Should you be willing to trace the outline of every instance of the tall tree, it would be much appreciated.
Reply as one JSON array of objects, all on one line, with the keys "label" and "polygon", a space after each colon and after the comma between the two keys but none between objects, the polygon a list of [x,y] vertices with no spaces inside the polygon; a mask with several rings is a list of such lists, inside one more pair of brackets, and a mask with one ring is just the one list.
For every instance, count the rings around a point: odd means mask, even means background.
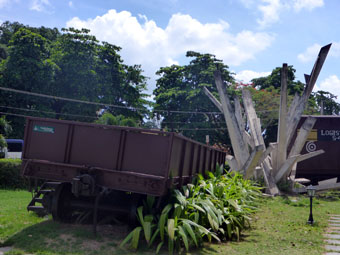
[{"label": "tall tree", "polygon": [[[12,37],[8,45],[10,55],[0,63],[0,86],[27,91],[42,93],[49,91],[53,77],[56,65],[49,59],[48,48],[47,42],[45,38],[25,28],[20,28]],[[49,100],[17,94],[2,91],[0,96],[2,105],[28,109],[29,110],[45,110],[49,109],[50,104]],[[10,115],[8,118],[12,123],[14,131],[12,135],[15,136],[19,134],[17,132],[22,133],[24,120],[15,121]]]},{"label": "tall tree", "polygon": [[[205,143],[205,136],[209,134],[211,143],[220,142],[229,143],[223,115],[219,113],[216,107],[203,92],[203,87],[208,87],[211,92],[218,94],[214,84],[214,79],[213,72],[218,68],[221,72],[225,81],[233,82],[233,79],[228,69],[228,66],[224,64],[213,55],[209,54],[201,54],[190,50],[185,56],[193,58],[188,65],[181,66],[175,65],[161,68],[157,73],[160,77],[157,81],[156,88],[154,91],[155,101],[154,112],[162,121],[161,127],[168,130],[180,132],[186,136]],[[179,113],[174,111],[187,111],[187,113]]]},{"label": "tall tree", "polygon": [[[335,100],[335,96],[331,93],[322,91],[319,91],[312,94],[308,102],[307,109],[305,110],[305,114],[320,114],[321,110],[321,103],[324,107],[324,114],[339,114],[340,106]],[[257,78],[252,80],[252,85],[260,91],[264,91],[268,92],[273,93],[273,98],[277,98],[279,96],[281,83],[281,71],[282,67],[276,67],[269,76]],[[278,120],[279,99],[276,99],[276,108],[277,112],[276,113],[275,108],[270,111],[268,109],[258,113],[261,119],[268,122],[262,126],[265,127],[265,138],[267,143],[276,141],[276,139]],[[296,93],[301,95],[304,85],[301,81],[295,80],[295,74],[296,70],[292,66],[288,66],[288,101],[291,102],[293,97]],[[265,102],[265,97],[260,96],[256,96],[259,93],[255,93],[255,100],[257,103]],[[269,122],[268,121],[268,117],[270,117]]]},{"label": "tall tree", "polygon": [[[0,27],[0,42],[1,46],[0,71],[0,86],[12,88],[19,90],[79,100],[115,105],[119,107],[107,107],[91,104],[84,104],[57,99],[43,98],[1,91],[0,95],[2,112],[17,113],[28,115],[85,121],[92,121],[97,117],[97,113],[103,110],[111,112],[115,115],[122,115],[133,118],[138,122],[142,122],[147,110],[146,106],[147,102],[143,93],[146,87],[146,77],[143,76],[141,67],[137,65],[130,66],[124,64],[119,54],[120,47],[104,42],[100,42],[85,29],[78,30],[73,28],[63,29],[61,34],[57,29],[52,29],[43,27],[37,28],[28,27],[18,23],[5,22]],[[23,137],[24,118],[8,116],[14,128],[13,137]],[[16,108],[29,110],[29,113]]]}]

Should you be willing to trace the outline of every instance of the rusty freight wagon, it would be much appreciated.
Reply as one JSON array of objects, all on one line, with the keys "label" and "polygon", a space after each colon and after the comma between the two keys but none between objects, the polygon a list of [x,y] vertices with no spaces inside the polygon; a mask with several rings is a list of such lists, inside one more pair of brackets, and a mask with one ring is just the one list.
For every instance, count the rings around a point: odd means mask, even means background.
[{"label": "rusty freight wagon", "polygon": [[96,222],[97,213],[120,213],[134,217],[136,207],[143,195],[151,195],[160,198],[167,194],[168,188],[177,188],[190,182],[197,173],[203,173],[207,170],[213,170],[217,164],[224,164],[226,153],[173,133],[134,128],[101,125],[49,119],[33,118],[27,118],[24,141],[24,148],[22,156],[22,175],[34,180],[44,180],[45,182],[40,188],[36,190],[34,198],[28,206],[28,210],[44,212],[51,212],[54,219],[68,221],[74,218],[77,211],[92,213]]},{"label": "rusty freight wagon", "polygon": [[[315,184],[319,181],[336,177],[340,177],[340,116],[321,115],[319,116],[313,116],[317,119],[311,132],[310,133],[301,153],[304,154],[323,149],[325,153],[298,163],[296,170],[296,178],[306,178],[310,180]],[[297,129],[297,133],[306,118],[304,115],[301,119]]]}]

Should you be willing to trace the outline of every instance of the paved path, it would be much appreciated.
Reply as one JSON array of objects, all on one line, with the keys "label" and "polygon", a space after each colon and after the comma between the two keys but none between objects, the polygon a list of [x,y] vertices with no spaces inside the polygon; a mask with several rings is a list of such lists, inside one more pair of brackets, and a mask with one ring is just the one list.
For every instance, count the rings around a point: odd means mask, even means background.
[{"label": "paved path", "polygon": [[329,226],[327,230],[327,234],[324,235],[325,239],[326,237],[325,244],[326,242],[325,249],[328,251],[323,255],[340,255],[340,215],[331,215],[330,219],[329,220]]},{"label": "paved path", "polygon": [[13,248],[9,247],[0,247],[0,255],[2,255],[6,252],[11,250]]}]

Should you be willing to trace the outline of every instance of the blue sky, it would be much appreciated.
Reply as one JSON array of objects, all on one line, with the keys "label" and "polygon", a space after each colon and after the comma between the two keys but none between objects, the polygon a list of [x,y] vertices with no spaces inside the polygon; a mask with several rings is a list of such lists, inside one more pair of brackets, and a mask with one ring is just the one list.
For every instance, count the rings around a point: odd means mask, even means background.
[{"label": "blue sky", "polygon": [[149,84],[149,93],[155,87],[155,73],[160,67],[175,63],[186,64],[185,51],[190,50],[214,54],[231,68],[237,79],[246,82],[253,78],[269,74],[272,69],[285,63],[295,66],[297,78],[303,82],[303,73],[310,73],[320,47],[329,43],[334,43],[317,82],[316,88],[328,91],[340,97],[340,1],[336,0],[166,0],[71,0],[0,0],[0,21],[15,21],[32,26],[89,28],[97,38],[122,47],[121,55],[127,64],[141,64],[146,76],[151,78]]}]

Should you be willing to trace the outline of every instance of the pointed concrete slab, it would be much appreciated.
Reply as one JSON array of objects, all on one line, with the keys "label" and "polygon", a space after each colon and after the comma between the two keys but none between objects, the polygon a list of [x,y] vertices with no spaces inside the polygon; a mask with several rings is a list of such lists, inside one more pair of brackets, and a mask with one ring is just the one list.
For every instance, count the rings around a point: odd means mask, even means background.
[{"label": "pointed concrete slab", "polygon": [[326,252],[328,253],[324,253],[324,255],[340,255],[340,253],[336,252]]},{"label": "pointed concrete slab", "polygon": [[340,239],[340,235],[330,234],[325,234],[324,236],[328,238],[335,239]]},{"label": "pointed concrete slab", "polygon": [[325,249],[328,251],[333,251],[340,252],[340,246],[336,245],[325,245]]},{"label": "pointed concrete slab", "polygon": [[340,240],[336,240],[328,239],[330,240],[325,240],[325,242],[327,242],[329,244],[336,245],[340,245]]},{"label": "pointed concrete slab", "polygon": [[330,223],[329,226],[334,227],[340,227],[340,224],[332,223]]},{"label": "pointed concrete slab", "polygon": [[332,226],[334,227],[328,227],[329,230],[335,230],[340,231],[340,227],[336,227]]},{"label": "pointed concrete slab", "polygon": [[328,221],[328,222],[335,223],[339,223],[340,225],[340,218],[339,220],[335,220],[331,219],[329,220]]}]

